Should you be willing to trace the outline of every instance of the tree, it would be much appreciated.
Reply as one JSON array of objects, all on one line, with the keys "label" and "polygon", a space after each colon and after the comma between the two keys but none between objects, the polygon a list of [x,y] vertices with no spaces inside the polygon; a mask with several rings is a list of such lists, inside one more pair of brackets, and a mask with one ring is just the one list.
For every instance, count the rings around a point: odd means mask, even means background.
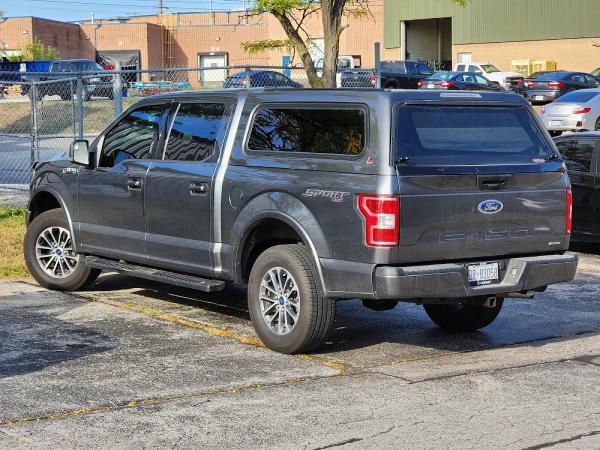
[{"label": "tree", "polygon": [[54,47],[49,45],[47,47],[39,38],[34,38],[32,42],[23,47],[22,52],[20,56],[21,60],[27,61],[42,60],[55,60],[59,58],[59,54],[58,50]]},{"label": "tree", "polygon": [[[283,48],[292,48],[301,60],[307,75],[311,87],[336,87],[336,77],[340,38],[347,25],[342,24],[344,15],[357,17],[370,15],[369,6],[369,0],[256,0],[255,5],[247,15],[254,16],[270,13],[278,20],[287,36],[287,40],[267,40],[242,43],[242,47],[249,53],[254,53],[265,50]],[[311,37],[304,26],[308,18],[317,11],[321,11],[322,33],[324,44],[323,71],[320,77],[309,52]],[[463,6],[470,0],[447,0]]]}]

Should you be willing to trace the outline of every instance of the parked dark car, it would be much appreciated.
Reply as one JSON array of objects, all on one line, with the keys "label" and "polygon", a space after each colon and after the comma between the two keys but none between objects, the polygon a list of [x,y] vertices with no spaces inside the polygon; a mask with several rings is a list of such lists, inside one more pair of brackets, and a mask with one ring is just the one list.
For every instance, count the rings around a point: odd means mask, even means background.
[{"label": "parked dark car", "polygon": [[[89,100],[92,96],[113,98],[113,79],[112,74],[94,61],[81,59],[75,59],[71,60],[59,60],[51,62],[48,72],[43,74],[30,74],[23,76],[23,81],[55,81],[36,85],[36,95],[38,100],[47,95],[50,96],[57,95],[64,100],[69,100],[77,93],[77,82],[71,80],[81,74],[82,76],[82,94],[85,101]],[[32,95],[32,92],[26,84],[26,88],[22,91],[24,95]]]},{"label": "parked dark car", "polygon": [[[434,72],[428,65],[418,61],[381,61],[381,87],[385,89],[418,89],[418,82],[432,76]],[[350,87],[354,88],[365,87],[375,87],[376,83],[375,73],[371,70],[346,70],[341,73],[341,87]]]},{"label": "parked dark car", "polygon": [[587,132],[567,135],[555,138],[556,145],[568,169],[572,186],[573,198],[573,240],[600,243],[600,193],[598,189],[600,185],[600,132]]},{"label": "parked dark car", "polygon": [[521,95],[525,95],[525,92],[529,85],[531,83],[539,77],[548,73],[555,72],[561,72],[559,71],[539,71],[533,73],[530,75],[519,81],[516,90],[516,92]]},{"label": "parked dark car", "polygon": [[383,88],[396,89],[418,89],[418,82],[433,75],[434,70],[426,64],[418,61],[381,61],[381,85]]},{"label": "parked dark car", "polygon": [[468,72],[439,72],[424,80],[418,82],[419,89],[432,89],[455,90],[495,91],[506,91],[497,83],[491,81],[479,74]]},{"label": "parked dark car", "polygon": [[600,80],[590,74],[580,72],[552,71],[544,74],[528,82],[528,86],[525,89],[525,97],[532,103],[538,104],[551,102],[571,91],[583,89],[597,88],[600,84]]},{"label": "parked dark car", "polygon": [[113,121],[91,144],[79,139],[71,145],[70,158],[35,164],[32,179],[24,252],[29,271],[44,288],[75,291],[93,282],[103,269],[208,292],[222,291],[228,282],[247,283],[249,314],[258,336],[269,347],[288,354],[315,350],[333,326],[337,300],[361,298],[366,307],[380,311],[393,309],[400,301],[422,304],[433,322],[451,331],[473,331],[493,323],[507,298],[527,298],[553,284],[572,280],[576,274],[578,255],[568,252],[570,237],[570,186],[564,163],[531,106],[522,97],[507,93],[406,90],[265,88],[163,94],[142,99]]},{"label": "parked dark car", "polygon": [[267,70],[250,70],[240,72],[227,77],[223,85],[224,88],[242,88],[265,87],[282,87],[303,88],[303,85],[290,79],[290,78],[279,72]]}]

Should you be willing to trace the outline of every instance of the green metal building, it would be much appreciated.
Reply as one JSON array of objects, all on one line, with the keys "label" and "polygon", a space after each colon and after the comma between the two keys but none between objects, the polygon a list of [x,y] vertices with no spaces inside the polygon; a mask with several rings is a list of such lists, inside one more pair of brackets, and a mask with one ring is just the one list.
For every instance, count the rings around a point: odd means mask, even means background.
[{"label": "green metal building", "polygon": [[511,69],[513,61],[554,61],[561,69],[590,70],[600,66],[600,48],[593,45],[600,42],[600,0],[472,0],[464,7],[458,6],[451,0],[384,0],[384,46],[388,49],[396,49],[400,58],[449,61],[453,63],[473,61],[494,63],[505,70]]}]

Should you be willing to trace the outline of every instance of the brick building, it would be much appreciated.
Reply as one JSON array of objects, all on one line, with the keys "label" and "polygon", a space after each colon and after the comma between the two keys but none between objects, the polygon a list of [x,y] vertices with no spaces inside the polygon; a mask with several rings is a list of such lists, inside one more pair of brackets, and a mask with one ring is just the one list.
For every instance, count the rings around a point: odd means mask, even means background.
[{"label": "brick building", "polygon": [[[123,66],[140,68],[185,67],[233,65],[237,66],[252,65],[280,66],[285,57],[293,57],[293,52],[287,49],[266,51],[256,54],[248,54],[242,48],[242,42],[271,39],[284,39],[285,35],[277,20],[268,14],[258,17],[247,17],[241,12],[218,12],[212,13],[183,13],[133,17],[69,23],[31,17],[21,18],[9,18],[0,25],[0,53],[13,54],[35,38],[57,48],[61,58],[86,58],[93,59],[96,54],[107,61],[121,60]],[[355,18],[349,17],[344,20],[348,26],[341,38],[340,55],[353,56],[357,65],[372,67],[374,63],[374,42],[383,40],[383,9],[373,9],[371,17]],[[323,43],[319,36],[320,18],[316,13],[305,26],[314,39],[313,51],[316,59]]]}]

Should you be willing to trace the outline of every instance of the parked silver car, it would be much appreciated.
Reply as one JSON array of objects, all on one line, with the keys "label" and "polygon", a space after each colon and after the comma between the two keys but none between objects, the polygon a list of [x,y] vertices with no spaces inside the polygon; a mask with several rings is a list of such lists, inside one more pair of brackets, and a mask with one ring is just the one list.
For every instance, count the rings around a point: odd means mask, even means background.
[{"label": "parked silver car", "polygon": [[571,92],[561,97],[554,102],[541,109],[540,114],[545,125],[552,135],[559,135],[563,132],[568,131],[589,131],[600,130],[600,89],[585,89]]}]

